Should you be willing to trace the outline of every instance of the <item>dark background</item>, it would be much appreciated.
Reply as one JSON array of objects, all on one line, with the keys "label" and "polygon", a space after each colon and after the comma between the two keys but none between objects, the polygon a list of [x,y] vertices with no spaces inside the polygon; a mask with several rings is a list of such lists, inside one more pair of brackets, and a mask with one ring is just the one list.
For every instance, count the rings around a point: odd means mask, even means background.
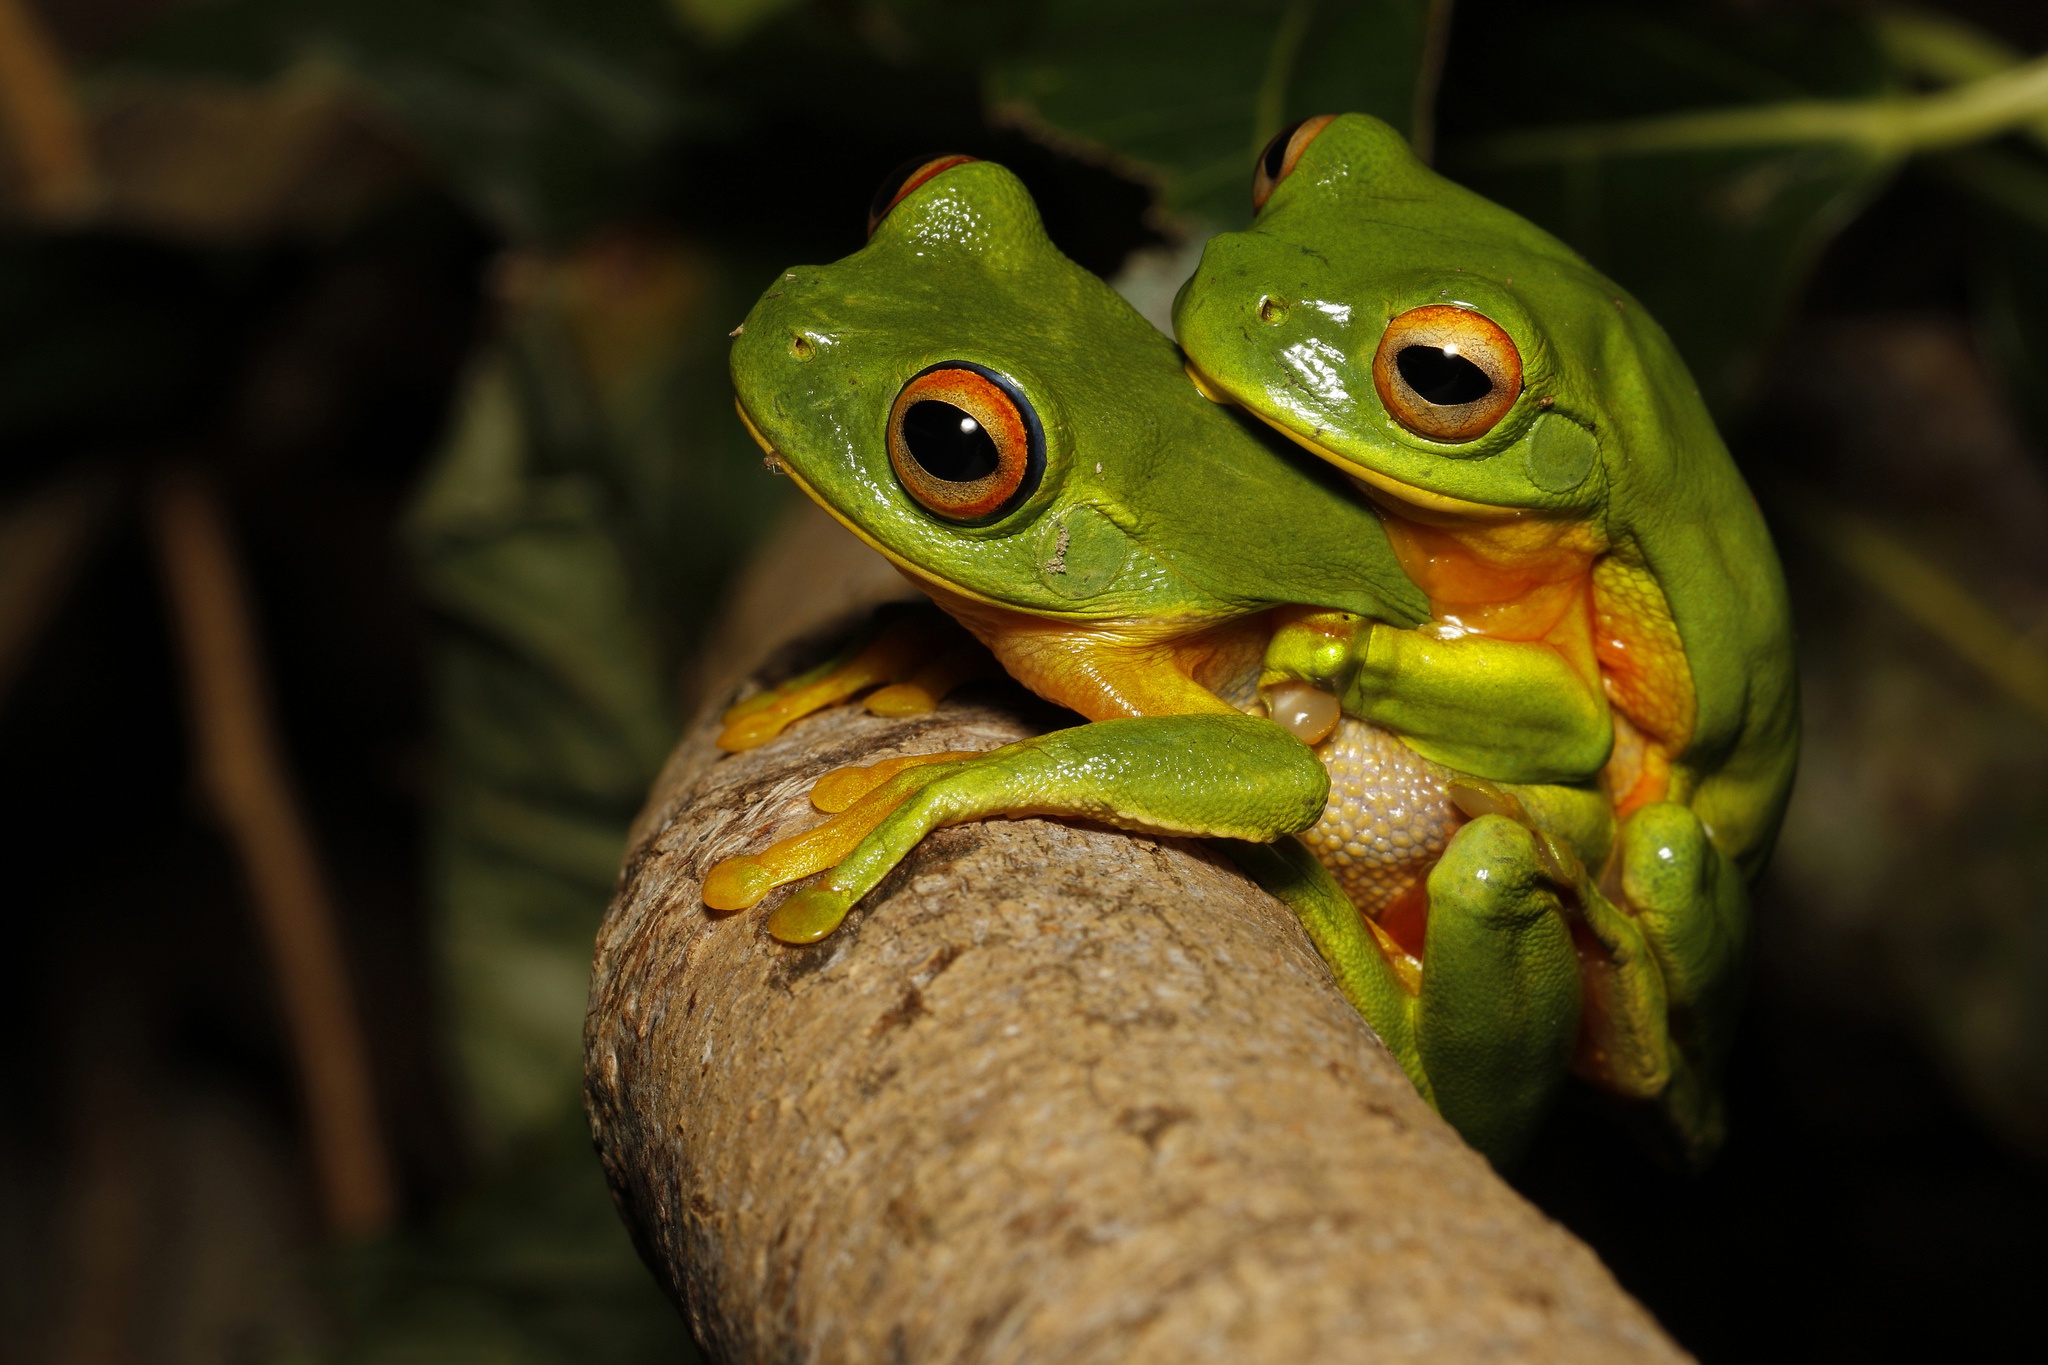
[{"label": "dark background", "polygon": [[[29,1361],[672,1360],[691,1350],[606,1203],[576,1105],[579,990],[626,820],[677,732],[692,655],[727,576],[787,500],[731,417],[722,337],[777,269],[857,249],[872,187],[905,156],[946,148],[1002,159],[1027,180],[1064,250],[1154,304],[1205,232],[1244,220],[1253,148],[1280,120],[1343,107],[1432,120],[1439,166],[1563,234],[1652,308],[1687,354],[1778,534],[1798,613],[1808,736],[1797,800],[1757,907],[1757,963],[1732,1081],[1730,1146],[1702,1178],[1669,1171],[1594,1094],[1572,1094],[1515,1183],[1590,1243],[1685,1345],[1709,1361],[2020,1353],[2048,1253],[2048,479],[2048,105],[1949,143],[1736,145],[1680,154],[1502,161],[1501,134],[1737,105],[1923,98],[2048,50],[2048,10],[1988,0],[1911,13],[1849,4],[1457,4],[1429,101],[1428,6],[1410,3],[864,3],[854,0],[0,1],[39,33],[51,92],[0,69],[0,827],[0,1358]],[[225,508],[289,770],[339,912],[400,1200],[389,1232],[339,1242],[326,1232],[279,998],[236,852],[201,784],[152,517],[166,474],[183,471]],[[49,119],[78,130],[70,159],[37,160]],[[1279,90],[1261,86],[1292,24],[1298,45]]]}]

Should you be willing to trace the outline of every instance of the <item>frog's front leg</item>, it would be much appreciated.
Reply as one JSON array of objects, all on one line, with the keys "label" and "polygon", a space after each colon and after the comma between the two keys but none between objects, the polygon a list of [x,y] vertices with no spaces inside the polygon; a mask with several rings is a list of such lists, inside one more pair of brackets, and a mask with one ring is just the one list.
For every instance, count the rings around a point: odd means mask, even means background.
[{"label": "frog's front leg", "polygon": [[1337,695],[1344,713],[1393,731],[1419,753],[1450,768],[1502,783],[1581,783],[1599,774],[1613,745],[1613,728],[1605,699],[1558,652],[1542,644],[1471,636],[1444,638],[1387,626],[1345,613],[1311,613],[1282,624],[1267,646],[1262,685],[1297,678]]},{"label": "frog's front leg", "polygon": [[[1047,815],[1082,818],[1150,834],[1271,840],[1314,824],[1328,796],[1328,775],[1313,751],[1272,722],[1233,714],[1107,720],[1043,735],[969,758],[951,757],[890,775],[823,826],[714,868],[706,883],[707,903],[718,893],[720,909],[754,902],[768,890],[754,870],[770,866],[774,884],[803,875],[830,854],[835,863],[820,883],[789,898],[769,916],[770,933],[788,943],[813,942],[835,929],[855,903],[886,876],[925,835],[938,828],[995,816]],[[746,897],[723,895],[744,879]]]}]

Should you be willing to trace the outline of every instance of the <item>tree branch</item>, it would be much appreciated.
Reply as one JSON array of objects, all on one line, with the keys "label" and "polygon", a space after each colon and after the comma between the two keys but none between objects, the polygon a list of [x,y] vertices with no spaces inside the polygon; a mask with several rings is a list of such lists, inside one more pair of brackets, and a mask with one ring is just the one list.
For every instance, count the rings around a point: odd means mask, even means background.
[{"label": "tree branch", "polygon": [[[715,1358],[731,1361],[919,1361],[1672,1360],[1684,1358],[1585,1247],[1518,1197],[1433,1114],[1336,988],[1293,918],[1206,847],[1036,819],[965,825],[930,837],[829,940],[793,949],[766,936],[762,910],[714,919],[697,898],[711,864],[818,820],[805,795],[817,773],[894,753],[988,747],[1028,733],[1042,712],[1013,692],[992,689],[911,720],[879,720],[851,706],[811,718],[766,747],[721,759],[700,723],[653,794],[600,937],[586,1038],[586,1095],[598,1148],[638,1242]],[[787,537],[774,571],[787,576],[801,539]]]}]

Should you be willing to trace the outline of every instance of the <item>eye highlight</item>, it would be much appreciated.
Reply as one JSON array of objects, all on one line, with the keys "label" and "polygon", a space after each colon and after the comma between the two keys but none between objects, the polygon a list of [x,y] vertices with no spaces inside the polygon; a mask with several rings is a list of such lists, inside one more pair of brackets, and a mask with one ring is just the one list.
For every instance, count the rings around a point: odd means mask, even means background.
[{"label": "eye highlight", "polygon": [[1435,441],[1458,443],[1474,440],[1492,429],[1512,408],[1522,389],[1522,360],[1512,338],[1491,319],[1471,309],[1449,305],[1428,305],[1404,312],[1390,322],[1373,359],[1374,384],[1390,415],[1411,432]]},{"label": "eye highlight", "polygon": [[867,235],[871,236],[882,221],[899,202],[927,182],[952,167],[977,160],[973,157],[960,154],[915,157],[899,166],[881,183],[871,201],[867,218]]},{"label": "eye highlight", "polygon": [[946,520],[965,523],[991,520],[1023,502],[1035,490],[1043,469],[1043,431],[1036,413],[1008,379],[971,362],[953,361],[930,367],[912,379],[897,397],[889,415],[887,443],[892,466],[904,489],[925,509]]},{"label": "eye highlight", "polygon": [[1301,120],[1283,129],[1272,138],[1261,153],[1255,169],[1252,198],[1255,213],[1263,207],[1277,185],[1291,173],[1306,147],[1336,116],[1320,115]]}]

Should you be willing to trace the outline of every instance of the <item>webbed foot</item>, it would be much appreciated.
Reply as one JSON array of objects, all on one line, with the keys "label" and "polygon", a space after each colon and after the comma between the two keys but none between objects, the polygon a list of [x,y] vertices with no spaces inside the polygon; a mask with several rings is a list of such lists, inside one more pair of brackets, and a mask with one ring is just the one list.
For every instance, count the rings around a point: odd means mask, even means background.
[{"label": "webbed foot", "polygon": [[1553,838],[1503,813],[1482,813],[1459,831],[1428,878],[1427,949],[1415,1011],[1415,1045],[1440,1112],[1472,1144],[1500,1166],[1519,1156],[1568,1074],[1583,1007],[1578,959],[1564,913],[1563,890],[1572,883],[1576,859]]},{"label": "webbed foot", "polygon": [[1747,887],[1739,870],[1711,841],[1695,812],[1672,802],[1643,806],[1628,818],[1621,830],[1621,889],[1659,970],[1667,1001],[1672,1058],[1670,1082],[1657,1098],[1689,1165],[1704,1166],[1725,1138],[1725,1116],[1718,1087],[1740,1003],[1749,914]]},{"label": "webbed foot", "polygon": [[777,842],[758,853],[730,857],[715,865],[706,877],[701,893],[706,906],[725,913],[754,906],[776,887],[810,876],[840,862],[922,783],[934,776],[916,769],[963,762],[979,755],[961,750],[934,754],[901,756],[864,767],[844,767],[825,774],[815,783],[811,796],[814,807],[833,813],[833,819]]}]

